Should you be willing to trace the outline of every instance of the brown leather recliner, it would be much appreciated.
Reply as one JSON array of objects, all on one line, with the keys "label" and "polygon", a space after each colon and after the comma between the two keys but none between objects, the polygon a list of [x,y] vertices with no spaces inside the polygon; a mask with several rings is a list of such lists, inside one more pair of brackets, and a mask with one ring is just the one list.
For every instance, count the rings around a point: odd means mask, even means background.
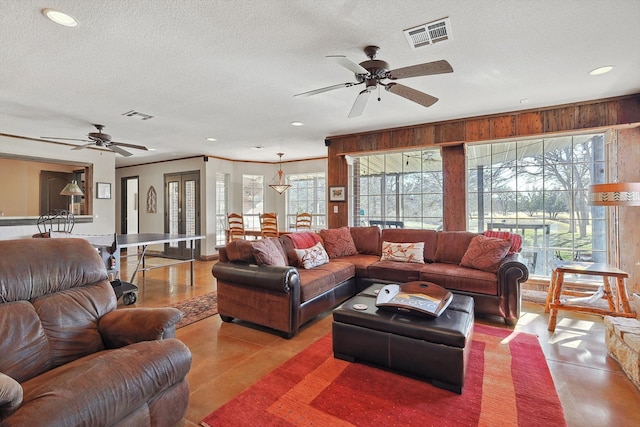
[{"label": "brown leather recliner", "polygon": [[188,348],[175,337],[175,326],[183,314],[175,308],[117,308],[117,299],[107,276],[106,268],[96,250],[84,239],[28,239],[0,241],[0,426],[91,426],[136,425],[171,426],[181,421],[188,407],[189,389],[186,377],[191,365],[191,354]]}]

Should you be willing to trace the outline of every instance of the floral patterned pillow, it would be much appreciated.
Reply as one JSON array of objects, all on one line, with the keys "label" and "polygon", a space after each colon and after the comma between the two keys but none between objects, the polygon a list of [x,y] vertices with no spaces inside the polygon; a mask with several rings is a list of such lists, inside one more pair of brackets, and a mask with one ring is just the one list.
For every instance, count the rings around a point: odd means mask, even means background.
[{"label": "floral patterned pillow", "polygon": [[511,240],[507,239],[502,239],[487,237],[483,235],[478,235],[472,239],[467,250],[464,255],[460,263],[461,266],[497,273],[500,263],[507,254],[512,244]]},{"label": "floral patterned pillow", "polygon": [[401,262],[420,263],[424,264],[424,242],[408,243],[399,243],[383,241],[382,246],[382,253],[381,260],[385,260]]},{"label": "floral patterned pillow", "polygon": [[302,265],[304,269],[309,269],[328,263],[329,261],[329,256],[320,242],[310,248],[306,249],[295,249],[295,252],[298,259],[298,265]]}]

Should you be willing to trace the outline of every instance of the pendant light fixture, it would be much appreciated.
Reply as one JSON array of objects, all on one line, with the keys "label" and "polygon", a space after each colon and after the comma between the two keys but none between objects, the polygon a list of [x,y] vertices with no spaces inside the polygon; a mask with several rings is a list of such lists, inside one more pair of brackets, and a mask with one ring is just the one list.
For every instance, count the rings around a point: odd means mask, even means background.
[{"label": "pendant light fixture", "polygon": [[[273,176],[272,182],[269,186],[273,189],[279,194],[283,193],[292,186],[288,184],[288,180],[285,175],[281,165],[282,163],[282,157],[285,153],[277,153],[280,159],[279,162],[279,169],[274,177]],[[277,181],[275,180],[277,175]]]}]

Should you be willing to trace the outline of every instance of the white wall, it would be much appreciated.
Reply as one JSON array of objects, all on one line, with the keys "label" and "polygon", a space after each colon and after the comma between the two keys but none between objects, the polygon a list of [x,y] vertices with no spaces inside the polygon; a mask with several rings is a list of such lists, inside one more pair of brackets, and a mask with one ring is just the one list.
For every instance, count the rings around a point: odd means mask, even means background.
[{"label": "white wall", "polygon": [[[264,175],[265,184],[264,210],[284,213],[286,209],[286,196],[278,194],[267,186],[279,169],[278,163],[269,164],[224,160],[211,157],[205,162],[202,157],[145,165],[117,168],[116,173],[116,193],[120,194],[120,178],[138,176],[140,180],[139,192],[140,220],[140,232],[164,232],[164,174],[199,170],[201,186],[201,234],[207,236],[201,244],[201,255],[205,256],[215,254],[217,225],[216,218],[216,173],[229,174],[229,204],[228,211],[242,212],[242,174]],[[326,159],[283,163],[282,167],[286,174],[292,174],[308,172],[326,172]],[[154,214],[146,213],[146,195],[151,184],[155,187],[158,197],[157,202],[158,212]],[[120,198],[118,195],[115,206],[116,213],[115,218],[118,233],[120,226]],[[157,251],[163,248],[152,248]]]},{"label": "white wall", "polygon": [[[115,194],[113,190],[115,181],[115,153],[96,149],[71,150],[72,146],[34,140],[4,136],[0,135],[0,155],[4,154],[35,157],[53,161],[69,161],[93,164],[93,188],[95,196],[95,182],[106,182],[112,184],[112,199],[93,199],[93,223],[76,223],[73,232],[80,234],[111,234],[115,232]],[[3,226],[1,222],[11,219],[4,216],[0,222],[0,239],[24,238],[29,237],[38,232],[36,224],[37,217],[33,219],[33,225]]]}]

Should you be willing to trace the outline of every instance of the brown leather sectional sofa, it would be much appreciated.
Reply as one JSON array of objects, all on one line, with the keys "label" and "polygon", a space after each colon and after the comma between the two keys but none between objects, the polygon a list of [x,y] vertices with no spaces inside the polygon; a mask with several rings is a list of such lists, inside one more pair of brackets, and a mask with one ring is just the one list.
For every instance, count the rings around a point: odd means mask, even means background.
[{"label": "brown leather sectional sofa", "polygon": [[0,426],[172,426],[181,422],[188,406],[189,390],[186,377],[191,365],[191,351],[175,337],[175,325],[183,315],[176,308],[117,308],[116,296],[107,276],[105,265],[95,249],[85,239],[56,239],[25,239],[0,241]]},{"label": "brown leather sectional sofa", "polygon": [[[521,299],[520,284],[528,279],[528,270],[518,253],[507,255],[501,262],[496,273],[461,266],[460,263],[473,237],[479,234],[470,232],[405,229],[381,229],[375,227],[353,227],[348,228],[358,253],[354,255],[332,258],[329,263],[311,269],[297,268],[295,258],[291,256],[293,245],[287,235],[272,239],[287,258],[289,266],[257,265],[249,241],[235,241],[220,250],[220,259],[211,269],[217,283],[219,313],[224,321],[242,320],[274,329],[287,338],[294,336],[300,327],[314,317],[344,301],[374,283],[399,283],[420,280],[436,283],[455,293],[474,297],[476,314],[500,316],[510,325],[515,325],[520,314]],[[381,260],[382,241],[404,243],[424,242],[424,264]]]}]

